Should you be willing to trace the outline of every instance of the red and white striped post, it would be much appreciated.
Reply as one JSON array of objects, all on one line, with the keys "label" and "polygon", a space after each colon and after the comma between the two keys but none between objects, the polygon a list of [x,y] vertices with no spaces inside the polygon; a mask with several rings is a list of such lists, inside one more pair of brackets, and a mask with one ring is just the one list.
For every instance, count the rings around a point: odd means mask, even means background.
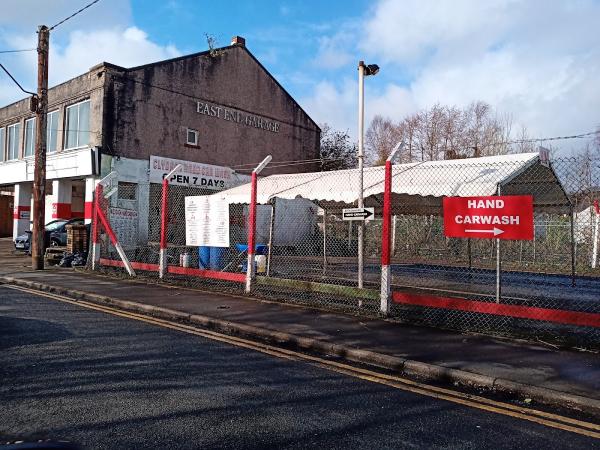
[{"label": "red and white striped post", "polygon": [[99,207],[99,201],[103,194],[103,188],[100,183],[96,185],[95,192],[95,197],[93,200],[92,221],[91,240],[92,262],[92,270],[95,270],[100,257],[98,220],[98,216],[97,212]]},{"label": "red and white striped post", "polygon": [[391,301],[391,270],[390,266],[391,254],[391,232],[392,202],[391,198],[392,192],[392,160],[403,146],[403,143],[398,143],[391,152],[385,163],[384,194],[383,205],[382,230],[381,277],[380,310],[382,314],[388,315],[390,311]]},{"label": "red and white striped post", "polygon": [[162,185],[161,219],[160,245],[159,254],[159,276],[162,280],[167,272],[168,265],[167,256],[167,241],[168,219],[168,188],[171,177],[183,167],[182,164],[178,164],[164,177]]},{"label": "red and white striped post", "polygon": [[257,176],[273,158],[269,155],[252,171],[251,180],[251,195],[249,209],[248,234],[247,263],[245,290],[246,293],[250,293],[255,272],[254,254],[255,252],[256,214],[257,200]]}]

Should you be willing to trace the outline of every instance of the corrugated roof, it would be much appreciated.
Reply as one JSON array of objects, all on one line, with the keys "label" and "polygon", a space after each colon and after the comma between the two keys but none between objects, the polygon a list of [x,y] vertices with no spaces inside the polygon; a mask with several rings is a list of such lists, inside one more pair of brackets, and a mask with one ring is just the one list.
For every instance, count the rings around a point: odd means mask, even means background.
[{"label": "corrugated roof", "polygon": [[[392,188],[393,194],[427,197],[460,196],[479,196],[496,195],[498,186],[508,183],[527,169],[537,164],[541,166],[538,153],[507,155],[394,165]],[[301,197],[317,202],[355,204],[358,198],[359,174],[358,169],[336,171],[273,175],[258,180],[257,203],[264,204],[276,197],[290,199]],[[384,166],[364,168],[364,197],[378,197],[384,192]],[[248,203],[250,196],[250,184],[245,184],[216,194],[229,203]]]}]

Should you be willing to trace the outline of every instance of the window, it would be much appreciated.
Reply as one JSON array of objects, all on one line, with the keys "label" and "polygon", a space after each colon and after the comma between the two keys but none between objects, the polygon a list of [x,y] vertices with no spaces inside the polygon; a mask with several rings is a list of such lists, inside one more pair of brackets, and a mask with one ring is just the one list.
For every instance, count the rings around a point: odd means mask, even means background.
[{"label": "window", "polygon": [[25,140],[24,155],[25,157],[34,155],[35,143],[35,118],[32,118],[25,121]]},{"label": "window", "polygon": [[67,107],[66,114],[66,122],[65,145],[65,149],[82,147],[88,145],[90,136],[90,103],[88,99],[86,101]]},{"label": "window", "polygon": [[8,137],[7,140],[8,144],[7,151],[7,160],[11,160],[19,158],[19,146],[20,128],[20,124],[18,123],[12,125],[8,127],[7,132]]},{"label": "window", "polygon": [[5,153],[5,128],[0,128],[0,162],[4,161]]},{"label": "window", "polygon": [[188,127],[187,132],[187,144],[194,145],[198,145],[198,132],[197,130],[189,129]]},{"label": "window", "polygon": [[58,115],[59,111],[58,110],[47,113],[47,126],[46,130],[47,138],[47,153],[55,152],[57,149],[57,144],[58,122]]}]

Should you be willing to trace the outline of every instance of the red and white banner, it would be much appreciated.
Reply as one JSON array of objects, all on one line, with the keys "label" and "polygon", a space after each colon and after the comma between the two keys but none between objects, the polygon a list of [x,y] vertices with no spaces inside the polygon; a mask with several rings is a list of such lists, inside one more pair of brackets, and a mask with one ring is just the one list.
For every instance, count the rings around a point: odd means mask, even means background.
[{"label": "red and white banner", "polygon": [[443,198],[444,222],[444,236],[449,237],[476,238],[494,238],[512,240],[532,240],[534,236],[533,215],[533,197],[529,195],[521,196],[496,196],[474,197],[447,197]]}]

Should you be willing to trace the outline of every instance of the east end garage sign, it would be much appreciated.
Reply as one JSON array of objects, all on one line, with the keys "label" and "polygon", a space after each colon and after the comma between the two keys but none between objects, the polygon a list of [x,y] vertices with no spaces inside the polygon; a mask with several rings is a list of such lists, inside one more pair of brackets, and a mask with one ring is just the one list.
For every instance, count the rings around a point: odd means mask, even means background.
[{"label": "east end garage sign", "polygon": [[164,177],[180,163],[182,167],[168,182],[173,185],[196,187],[213,190],[221,190],[231,187],[236,176],[234,172],[231,168],[188,161],[154,156],[150,156],[150,166],[149,181],[152,183],[162,183]]},{"label": "east end garage sign", "polygon": [[474,238],[492,238],[512,240],[532,240],[534,236],[533,217],[533,196],[497,196],[475,197],[447,197],[443,198],[444,223],[444,236],[449,237]]}]

